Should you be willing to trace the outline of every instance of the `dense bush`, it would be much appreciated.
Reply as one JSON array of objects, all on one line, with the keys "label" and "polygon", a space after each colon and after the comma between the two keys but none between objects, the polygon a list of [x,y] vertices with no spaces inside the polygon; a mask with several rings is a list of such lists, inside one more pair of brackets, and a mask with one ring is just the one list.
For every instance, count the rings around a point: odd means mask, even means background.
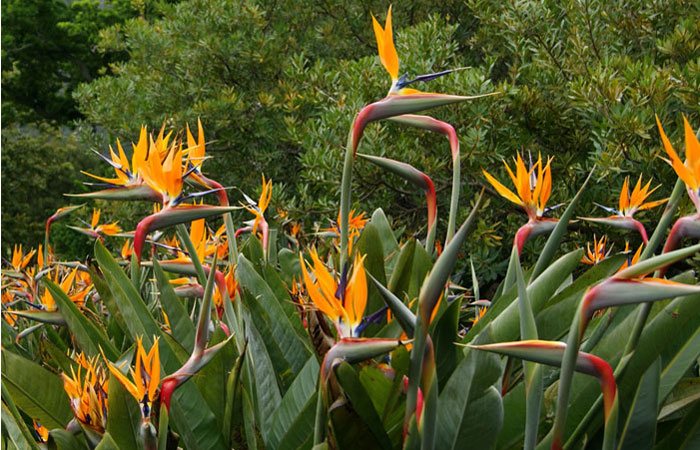
[{"label": "dense bush", "polygon": [[[397,16],[396,23],[415,25],[396,30],[402,71],[417,74],[464,66],[472,67],[434,82],[430,90],[466,94],[501,92],[501,96],[440,112],[440,117],[454,124],[461,138],[465,195],[470,195],[482,188],[481,166],[497,171],[501,160],[521,151],[554,155],[555,202],[564,202],[594,163],[599,167],[589,196],[611,206],[626,174],[651,173],[666,195],[670,192],[671,172],[666,168],[649,171],[649,165],[660,153],[653,117],[657,111],[668,124],[684,111],[692,120],[698,116],[699,47],[698,4],[685,1],[654,3],[634,1],[612,6],[603,1],[553,3],[475,1],[446,3],[437,11],[420,3]],[[340,146],[352,119],[349,112],[385,91],[385,74],[377,62],[367,15],[384,9],[378,4],[358,6],[340,2],[303,8],[293,2],[192,2],[178,4],[152,24],[138,18],[103,34],[103,48],[127,51],[130,60],[114,67],[115,75],[99,79],[79,89],[77,97],[88,119],[120,134],[133,133],[143,121],[158,127],[169,113],[174,127],[202,116],[219,165],[212,168],[226,184],[248,188],[256,182],[259,169],[285,185],[283,202],[293,217],[327,226],[339,185]],[[448,204],[449,150],[443,138],[411,130],[384,132],[398,126],[382,125],[372,128],[364,151],[410,162],[436,179],[442,210]],[[368,208],[390,204],[394,221],[415,233],[421,198],[398,179],[377,176],[377,171],[364,164],[357,167],[356,189]],[[480,248],[472,248],[479,268],[489,280],[504,270],[505,255],[492,249],[498,239],[510,239],[520,218],[496,216],[486,212],[476,230]]]},{"label": "dense bush", "polygon": [[[384,3],[321,2],[310,6],[291,1],[234,2],[221,0],[124,5],[115,1],[109,11],[96,15],[92,2],[73,3],[69,21],[63,8],[61,32],[94,44],[87,50],[100,53],[103,62],[91,69],[90,81],[75,92],[80,112],[97,133],[85,145],[105,151],[114,138],[134,139],[142,122],[159,128],[169,116],[166,128],[178,128],[201,117],[206,125],[211,154],[216,156],[209,168],[224,184],[252,192],[262,170],[278,185],[276,203],[293,218],[324,227],[336,216],[333,203],[339,189],[339,153],[354,110],[385,91],[385,74],[378,63],[368,15],[384,11]],[[396,13],[396,38],[403,71],[413,74],[464,66],[470,68],[433,82],[429,90],[467,94],[500,92],[500,96],[442,110],[438,115],[456,126],[462,144],[463,199],[483,188],[482,166],[501,174],[500,160],[521,151],[554,155],[555,203],[566,201],[589,168],[597,164],[596,183],[586,195],[612,207],[625,175],[644,173],[663,185],[660,196],[671,192],[669,168],[650,170],[650,164],[661,152],[652,118],[657,112],[672,131],[680,130],[679,112],[685,112],[692,121],[698,117],[700,66],[698,4],[688,1],[656,2],[630,1],[614,5],[601,1],[550,3],[524,1],[514,4],[477,0],[466,2],[418,2]],[[370,128],[364,152],[405,160],[432,176],[437,186],[441,211],[447,209],[450,166],[445,138],[385,123]],[[355,183],[366,210],[390,204],[392,222],[412,233],[421,233],[416,224],[421,214],[421,196],[396,177],[378,177],[377,169],[359,163]],[[479,244],[470,248],[479,272],[489,281],[504,272],[506,255],[494,249],[500,239],[511,240],[520,216],[495,216],[491,207],[480,217],[476,232]],[[17,72],[3,72],[3,90],[14,94]],[[22,109],[23,100],[10,96],[3,110]],[[20,38],[6,41],[8,59],[13,46],[24,48]],[[67,86],[57,94],[63,95],[84,78],[73,76]],[[2,36],[32,36],[11,29]],[[590,227],[580,224],[579,229],[589,237]],[[99,32],[93,27],[117,23]],[[28,80],[22,90],[38,82]],[[128,222],[128,212],[118,218]]]}]

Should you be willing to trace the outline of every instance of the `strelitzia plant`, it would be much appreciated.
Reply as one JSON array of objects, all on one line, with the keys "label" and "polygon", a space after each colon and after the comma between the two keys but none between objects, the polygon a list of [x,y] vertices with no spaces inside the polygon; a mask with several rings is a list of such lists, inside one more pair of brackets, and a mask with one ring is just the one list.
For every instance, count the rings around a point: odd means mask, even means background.
[{"label": "strelitzia plant", "polygon": [[640,175],[636,184],[631,193],[629,192],[630,178],[626,177],[620,192],[618,209],[611,208],[596,204],[599,207],[612,214],[608,217],[602,218],[583,217],[582,219],[592,222],[599,223],[615,227],[637,231],[642,239],[643,243],[648,243],[648,236],[644,225],[633,217],[636,212],[653,209],[667,202],[669,198],[646,202],[647,198],[653,194],[660,187],[660,185],[650,190],[651,180],[647,181],[643,186],[642,181],[642,176]]},{"label": "strelitzia plant", "polygon": [[[419,76],[411,80],[406,76],[399,77],[399,58],[394,44],[391,11],[391,6],[388,11],[385,26],[381,27],[377,20],[373,18],[373,24],[380,61],[390,76],[392,81],[388,94],[383,100],[364,106],[354,119],[348,139],[344,161],[341,189],[340,212],[341,250],[340,259],[342,269],[348,257],[348,221],[351,203],[350,195],[353,161],[366,126],[371,122],[419,112],[437,107],[461,102],[487,96],[492,94],[473,96],[460,96],[422,92],[406,86],[419,82],[426,82],[454,71],[447,70],[431,74]],[[451,133],[450,128],[428,117],[414,116],[407,119],[410,124],[435,131],[444,132],[449,136],[454,155],[458,154],[456,134]],[[456,209],[450,212],[451,221],[448,227],[448,241],[455,227]],[[456,206],[458,199],[458,190],[453,188],[451,204]]]},{"label": "strelitzia plant", "polygon": [[[556,257],[568,245],[566,229],[588,184],[586,180],[555,224],[533,268],[522,267],[516,241],[504,283],[487,287],[491,301],[482,299],[477,272],[471,267],[472,289],[463,288],[454,272],[479,211],[480,195],[465,223],[450,234],[451,210],[445,249],[431,254],[412,237],[402,239],[381,208],[366,216],[349,210],[350,191],[343,191],[339,229],[305,234],[315,245],[297,241],[282,249],[271,227],[264,255],[258,233],[251,234],[239,256],[229,213],[224,215],[225,226],[214,232],[194,212],[210,206],[183,202],[216,192],[220,207],[229,200],[202,172],[205,142],[200,122],[195,138],[192,131],[144,137],[147,151],[137,172],[118,147],[109,161],[125,165],[159,197],[154,230],[177,222],[177,240],[165,232],[141,233],[153,247],[152,260],[139,265],[127,244],[120,259],[115,239],[95,239],[94,255],[85,264],[38,257],[19,250],[2,270],[2,308],[39,308],[42,295],[62,322],[34,325],[18,315],[6,314],[2,327],[2,441],[9,448],[37,448],[37,441],[52,447],[88,450],[92,448],[212,448],[404,448],[408,449],[513,448],[689,448],[700,408],[685,388],[696,375],[700,291],[695,274],[689,271],[668,280],[658,273],[665,266],[697,255],[700,245],[653,256],[670,227],[686,182],[681,179],[654,232],[634,255],[611,254],[607,239],[595,237],[582,267],[583,247]],[[439,94],[419,94],[399,73],[389,16],[385,27],[374,21],[381,61],[393,78],[388,98],[371,107],[363,119],[425,106]],[[543,220],[551,185],[551,160],[539,160],[528,168],[519,155],[513,170],[514,191],[489,179],[499,193],[524,208],[533,221]],[[407,114],[388,118],[448,135],[454,159],[459,147],[454,128],[435,119]],[[272,186],[264,178],[261,199],[245,204],[253,215],[249,231],[262,231]],[[368,156],[414,179],[421,189],[428,185],[416,168]],[[651,183],[632,188],[628,180],[623,210],[651,192]],[[546,393],[558,392],[555,426],[550,435],[541,433],[549,424]],[[186,275],[191,291],[177,290],[168,272]],[[624,306],[645,302],[635,318]],[[355,155],[351,135],[345,156],[352,162]],[[596,376],[579,378],[571,385],[574,371]],[[594,314],[606,307],[611,313],[599,319]],[[578,419],[575,426],[566,427],[566,416]],[[545,371],[542,364],[561,368],[557,371]],[[674,297],[652,309],[650,303]],[[434,228],[438,214],[427,220]],[[102,369],[100,353],[109,366]]]},{"label": "strelitzia plant", "polygon": [[551,194],[552,185],[551,164],[552,159],[550,157],[544,165],[540,154],[538,160],[528,169],[519,153],[515,160],[515,174],[504,160],[504,164],[517,193],[513,192],[484,169],[483,173],[487,180],[501,196],[521,207],[528,216],[528,222],[517,231],[514,240],[514,244],[520,253],[528,240],[539,235],[551,232],[557,223],[556,219],[545,217],[546,213],[552,209],[546,206]]}]

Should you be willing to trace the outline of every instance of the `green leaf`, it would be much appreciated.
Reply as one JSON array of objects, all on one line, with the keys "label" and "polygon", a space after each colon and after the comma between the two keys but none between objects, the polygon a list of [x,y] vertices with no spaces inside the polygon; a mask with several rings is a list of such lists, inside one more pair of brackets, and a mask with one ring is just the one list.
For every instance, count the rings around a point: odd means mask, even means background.
[{"label": "green leaf", "polygon": [[195,334],[195,328],[193,323],[180,299],[176,295],[173,288],[158,262],[154,258],[153,263],[154,272],[158,284],[158,288],[160,295],[160,304],[167,315],[169,320],[174,338],[185,348],[191,352],[194,346]]},{"label": "green leaf", "polygon": [[107,308],[114,321],[121,330],[122,332],[127,333],[128,329],[121,313],[117,306],[113,295],[102,273],[98,269],[94,262],[89,265],[89,271],[93,284],[99,295],[101,300]]},{"label": "green leaf", "polygon": [[[303,325],[298,305],[293,302],[291,298],[288,286],[280,277],[280,272],[273,266],[269,264],[265,264],[262,271],[265,281],[274,293],[282,309],[289,319],[294,329],[304,343],[309,335]],[[296,279],[302,279],[298,277]],[[297,262],[298,265],[298,257]]]},{"label": "green leaf", "polygon": [[17,449],[39,449],[30,432],[20,416],[13,414],[3,401],[1,418],[3,426],[3,435],[7,434]]},{"label": "green leaf", "polygon": [[667,433],[666,437],[660,442],[654,446],[654,450],[692,450],[697,449],[700,444],[700,401],[696,401],[694,405],[673,429]]},{"label": "green leaf", "polygon": [[396,259],[396,263],[391,274],[387,288],[402,299],[404,295],[408,295],[409,287],[411,283],[412,268],[414,255],[417,247],[418,247],[416,239],[409,239],[402,247],[398,256]]},{"label": "green leaf", "polygon": [[[383,284],[386,284],[386,278],[384,260],[384,253],[380,236],[376,228],[372,223],[366,225],[354,247],[356,252],[365,257],[364,266],[367,273],[375,278]],[[380,293],[375,285],[369,282],[368,289],[368,296],[367,305],[365,311],[365,316],[368,316],[385,306]],[[364,336],[374,336],[379,328],[379,325],[371,325],[365,329]]]},{"label": "green leaf", "polygon": [[633,402],[630,406],[626,421],[619,439],[620,444],[618,448],[621,450],[632,450],[652,447],[655,440],[657,421],[659,382],[661,367],[660,357],[647,369],[638,386]]},{"label": "green leaf", "polygon": [[[95,449],[96,450],[119,450],[126,447],[120,447],[115,440],[114,440],[109,432],[107,432],[103,435],[102,439]],[[129,447],[132,448],[138,448],[136,447]]]},{"label": "green leaf", "polygon": [[54,429],[49,432],[49,436],[47,444],[47,448],[50,450],[65,450],[88,449],[88,447],[84,439],[80,439],[72,433],[63,429]]},{"label": "green leaf", "polygon": [[62,380],[56,375],[43,368],[35,363],[13,353],[3,349],[2,354],[2,375],[3,385],[8,391],[17,407],[29,416],[36,419],[49,429],[56,428],[64,428],[73,417],[68,398],[64,391]]},{"label": "green leaf", "polygon": [[125,389],[122,384],[112,379],[108,386],[109,410],[107,416],[107,420],[106,431],[110,434],[112,439],[116,444],[118,448],[138,448],[139,438],[139,427],[141,420],[141,416],[139,406],[136,401]]},{"label": "green leaf", "polygon": [[287,248],[282,248],[278,254],[278,261],[280,269],[279,274],[287,285],[291,285],[292,279],[301,279],[301,270],[297,253]]},{"label": "green leaf", "polygon": [[[266,441],[270,440],[267,436],[270,432],[272,419],[282,400],[282,395],[279,387],[275,370],[264,341],[256,326],[258,322],[253,322],[249,314],[246,318],[246,327],[249,350],[246,354],[246,363],[251,369],[253,382],[255,390],[255,401],[254,405],[257,421],[254,417],[248,425],[259,423],[259,427]],[[244,404],[244,419],[250,422],[251,418],[247,418]],[[244,395],[249,395],[244,389]],[[249,440],[251,436],[246,432]]]},{"label": "green leaf", "polygon": [[244,428],[247,445],[249,449],[255,449],[259,448],[257,442],[257,436],[255,424],[255,413],[254,415],[255,408],[251,402],[250,397],[244,388],[242,391],[242,407],[244,423]]},{"label": "green leaf", "polygon": [[[251,313],[253,322],[260,331],[277,373],[282,379],[292,377],[302,369],[311,353],[306,344],[295,330],[290,318],[284,310],[275,294],[266,282],[255,270],[250,262],[241,254],[236,270],[236,277],[241,287],[251,294],[244,297],[247,306]],[[284,373],[291,370],[291,373]]]},{"label": "green leaf", "polygon": [[[186,355],[179,355],[174,340],[169,340],[155,320],[138,292],[121,268],[104,246],[98,240],[95,245],[95,255],[115,298],[116,303],[126,322],[132,341],[141,336],[146,347],[152,346],[154,337],[162,337],[160,347],[161,363],[165,373],[173,373],[186,361]],[[195,383],[186,382],[175,391],[172,401],[171,418],[175,429],[181,436],[186,447],[192,449],[224,447],[219,426],[215,417]]]},{"label": "green leaf", "polygon": [[693,366],[700,355],[700,327],[695,332],[669,361],[665,362],[665,367],[661,373],[661,377],[659,385],[659,393],[658,398],[660,403],[666,399],[668,395],[681,379],[688,370]]},{"label": "green leaf", "polygon": [[435,319],[433,329],[431,334],[435,345],[435,351],[436,369],[438,377],[438,386],[442,389],[453,372],[457,365],[460,350],[455,344],[458,329],[460,312],[462,301],[461,297],[448,304],[445,310]]},{"label": "green leaf", "polygon": [[385,214],[380,207],[373,212],[370,222],[376,229],[379,235],[384,253],[385,260],[389,259],[393,256],[395,252],[399,250],[399,245],[390,226]]},{"label": "green leaf", "polygon": [[[490,410],[477,409],[478,400],[488,394],[490,399],[493,395],[488,392],[492,389],[492,385],[498,382],[502,369],[499,359],[496,355],[465,349],[463,358],[439,395],[437,449],[461,449],[465,442],[470,442],[478,436],[484,438],[484,427],[495,427],[496,431],[493,436],[494,442],[501,426],[503,413],[500,405],[500,394],[497,393],[499,401],[484,400],[488,403],[494,403]],[[482,421],[479,414],[488,414],[496,414],[490,418],[494,422]]]},{"label": "green leaf", "polygon": [[354,411],[373,435],[376,440],[380,445],[380,448],[391,449],[391,442],[383,427],[382,422],[374,407],[372,401],[363,386],[355,370],[350,364],[344,362],[335,367],[335,374],[346,396],[350,401],[351,406]]},{"label": "green leaf", "polygon": [[658,417],[658,421],[663,421],[672,420],[683,415],[689,405],[700,400],[700,376],[693,378],[685,378],[678,384],[667,401],[660,410]]},{"label": "green leaf", "polygon": [[152,346],[154,336],[160,335],[160,328],[152,316],[140,294],[103,244],[98,240],[95,244],[95,256],[115,299],[117,306],[123,317],[132,340],[142,336],[144,345],[148,347]]},{"label": "green leaf", "polygon": [[273,415],[266,445],[270,448],[277,448],[281,445],[291,448],[302,444],[313,431],[316,400],[316,388],[319,372],[319,365],[315,356],[311,356],[290,387],[285,394],[279,406]]},{"label": "green leaf", "polygon": [[45,278],[43,281],[56,302],[56,304],[73,336],[83,351],[90,356],[100,355],[100,350],[104,351],[105,355],[109,358],[117,358],[118,352],[102,330],[86,317],[68,297],[58,285]]},{"label": "green leaf", "polygon": [[244,243],[241,248],[241,254],[238,256],[245,256],[245,258],[255,266],[256,270],[260,271],[265,261],[264,254],[261,241],[255,236],[250,235]]}]

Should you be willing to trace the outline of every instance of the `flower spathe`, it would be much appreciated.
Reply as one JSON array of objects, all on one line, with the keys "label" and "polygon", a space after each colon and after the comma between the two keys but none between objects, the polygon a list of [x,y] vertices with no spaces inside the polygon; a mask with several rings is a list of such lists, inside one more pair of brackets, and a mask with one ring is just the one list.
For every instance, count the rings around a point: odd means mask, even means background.
[{"label": "flower spathe", "polygon": [[345,283],[338,283],[319,258],[316,251],[312,249],[311,254],[313,266],[311,270],[315,277],[315,281],[311,278],[302,254],[300,257],[300,262],[304,283],[309,296],[315,307],[330,319],[336,326],[340,337],[353,337],[356,329],[362,320],[367,302],[367,281],[364,266],[364,258],[356,255],[353,266],[352,274]]},{"label": "flower spathe", "polygon": [[158,338],[155,339],[151,348],[147,354],[145,350],[141,338],[137,339],[136,359],[134,367],[129,369],[133,382],[122,373],[119,368],[112,363],[108,361],[108,367],[111,373],[137,401],[139,403],[142,416],[144,420],[150,419],[153,403],[155,401],[160,383],[161,375],[161,368],[158,345]]}]

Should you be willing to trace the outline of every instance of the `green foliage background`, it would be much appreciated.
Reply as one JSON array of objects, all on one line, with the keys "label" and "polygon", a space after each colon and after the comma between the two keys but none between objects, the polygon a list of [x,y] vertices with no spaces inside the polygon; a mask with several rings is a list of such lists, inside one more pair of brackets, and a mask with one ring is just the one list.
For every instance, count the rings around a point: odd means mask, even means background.
[{"label": "green foliage background", "polygon": [[[52,177],[64,180],[75,191],[79,175],[70,161],[96,161],[89,149],[106,151],[109,141],[135,139],[140,124],[178,128],[202,118],[213,159],[205,166],[212,177],[250,193],[258,189],[260,171],[276,181],[274,202],[311,230],[314,224],[326,226],[336,215],[343,147],[353,115],[362,105],[383,97],[390,83],[378,60],[370,23],[371,12],[383,20],[388,3],[335,0],[311,3],[290,1],[110,1],[100,8],[97,1],[85,0],[66,6],[58,0],[3,1],[3,211],[8,197],[33,198],[35,189],[28,174],[7,171],[24,152],[34,152],[37,161],[64,161],[50,166]],[[403,71],[413,75],[457,67],[469,68],[420,87],[424,90],[460,94],[500,92],[499,96],[441,110],[436,115],[456,126],[462,147],[463,206],[483,187],[482,166],[503,179],[501,160],[521,151],[555,156],[552,204],[567,201],[593,165],[597,165],[595,182],[582,202],[595,215],[592,199],[614,207],[624,176],[643,174],[664,185],[659,195],[670,194],[673,172],[658,158],[662,153],[653,115],[658,114],[673,142],[681,142],[681,112],[696,126],[700,123],[700,5],[691,1],[572,1],[558,2],[470,0],[441,2],[417,1],[395,6],[395,35]],[[396,124],[371,125],[361,151],[405,161],[433,176],[439,190],[441,216],[446,217],[451,167],[445,138],[411,130],[386,132]],[[381,205],[396,224],[419,234],[424,214],[423,197],[403,182],[361,162],[356,165],[356,198],[368,212]],[[495,196],[482,215],[468,248],[484,281],[494,279],[505,270],[506,255],[495,249],[499,239],[510,240],[524,216]],[[42,218],[53,211],[36,207],[35,215],[23,221],[2,215],[2,242],[6,253],[10,242],[39,243]],[[132,207],[109,212],[127,225]],[[64,201],[56,184],[47,195],[57,205]],[[82,133],[57,133],[57,125],[80,127]],[[26,137],[26,123],[49,120]],[[595,230],[580,224],[581,242]],[[51,35],[35,39],[35,26]],[[73,60],[87,63],[85,73]],[[31,17],[47,19],[43,26]]]}]

